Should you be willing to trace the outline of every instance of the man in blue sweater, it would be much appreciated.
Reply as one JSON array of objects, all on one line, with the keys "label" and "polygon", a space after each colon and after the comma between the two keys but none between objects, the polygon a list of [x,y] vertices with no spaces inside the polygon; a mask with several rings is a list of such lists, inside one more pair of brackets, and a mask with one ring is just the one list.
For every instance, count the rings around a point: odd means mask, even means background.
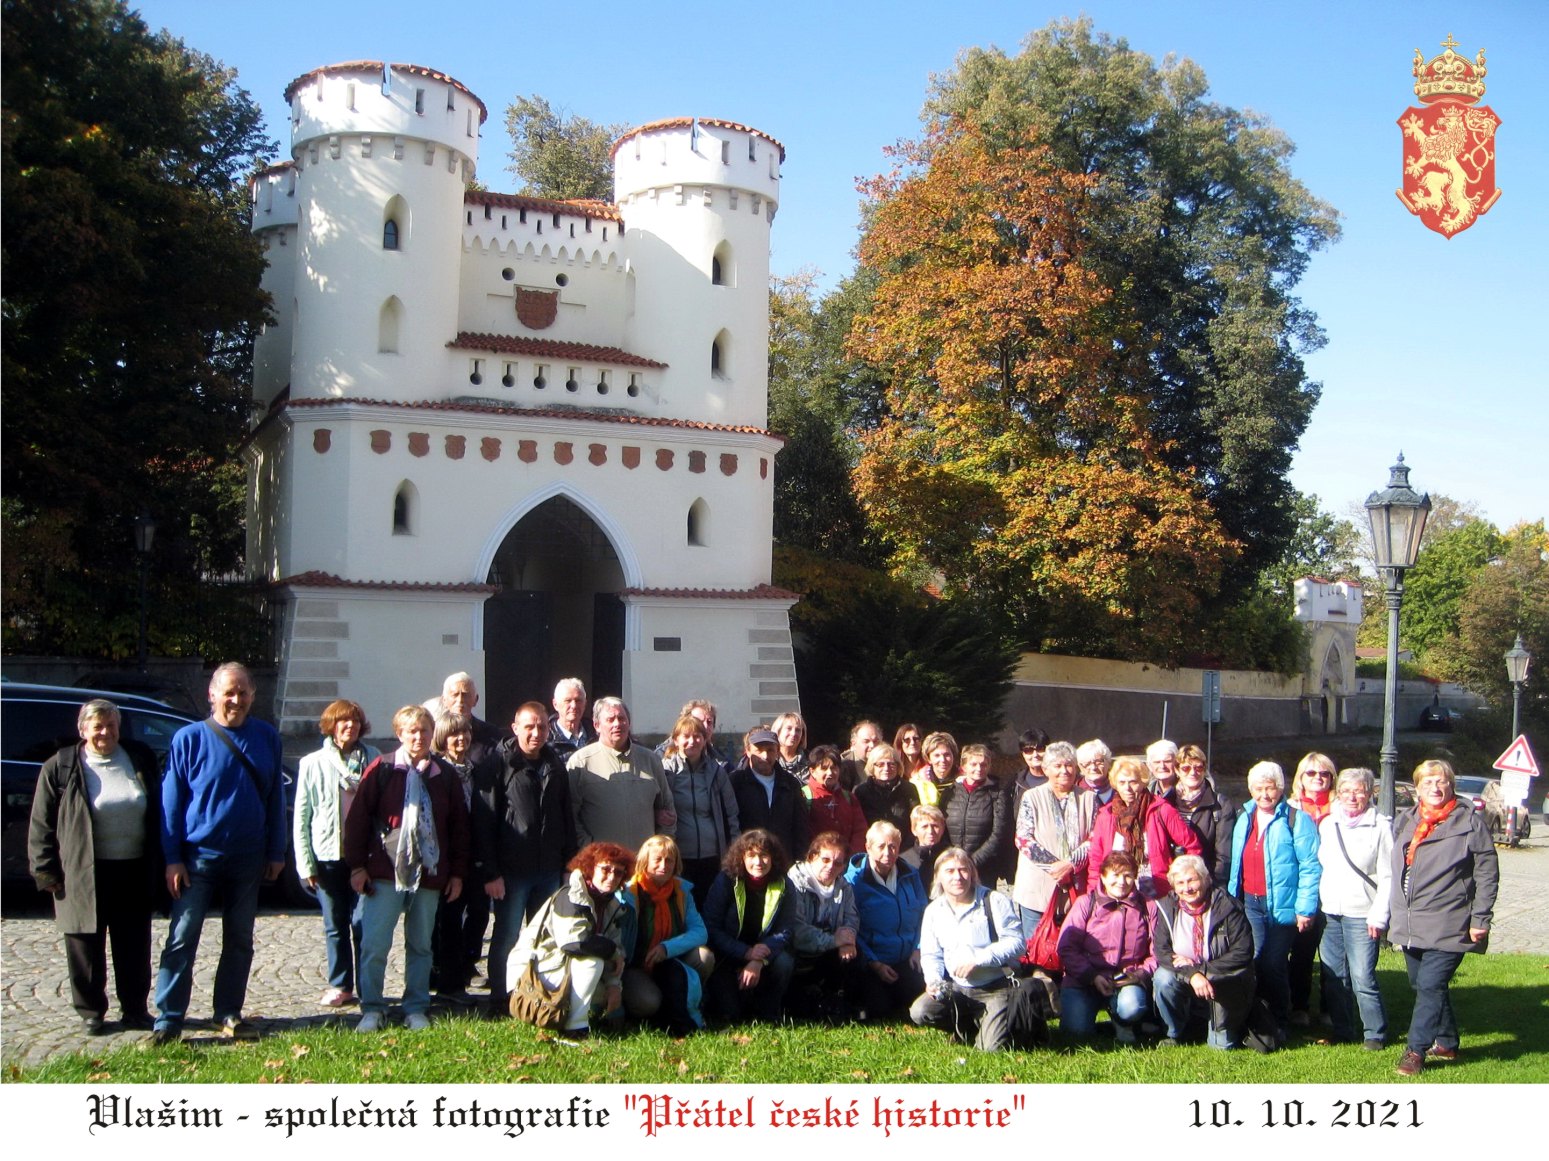
[{"label": "man in blue sweater", "polygon": [[170,929],[160,960],[155,999],[158,1015],[149,1043],[155,1047],[179,1040],[192,992],[194,962],[205,916],[217,896],[222,902],[222,946],[214,986],[213,1010],[223,1039],[256,1040],[258,1030],[241,1018],[253,955],[253,938],[260,881],[277,879],[284,865],[287,836],[280,736],[270,724],[249,717],[255,693],[251,676],[241,664],[227,663],[215,669],[209,688],[211,719],[181,729],[173,738],[162,783],[162,837],[168,889],[173,899]]}]

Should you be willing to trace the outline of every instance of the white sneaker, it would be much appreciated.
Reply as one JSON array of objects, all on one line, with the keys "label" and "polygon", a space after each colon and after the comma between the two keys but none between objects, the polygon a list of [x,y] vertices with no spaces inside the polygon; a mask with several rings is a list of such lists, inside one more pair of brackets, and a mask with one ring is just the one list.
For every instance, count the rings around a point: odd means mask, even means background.
[{"label": "white sneaker", "polygon": [[427,1014],[416,1012],[405,1015],[405,1029],[412,1032],[427,1030],[432,1024]]},{"label": "white sneaker", "polygon": [[356,1026],[355,1031],[361,1033],[373,1033],[378,1032],[383,1028],[384,1018],[382,1012],[372,1012],[366,1012]]},{"label": "white sneaker", "polygon": [[321,996],[318,1003],[322,1006],[336,1008],[348,1006],[356,1003],[356,998],[352,992],[341,988],[329,987]]}]

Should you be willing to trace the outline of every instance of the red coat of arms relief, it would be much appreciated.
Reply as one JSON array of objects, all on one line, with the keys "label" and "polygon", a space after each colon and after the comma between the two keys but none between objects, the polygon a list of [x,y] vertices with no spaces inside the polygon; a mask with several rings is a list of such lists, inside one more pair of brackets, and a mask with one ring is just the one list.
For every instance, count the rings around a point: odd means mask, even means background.
[{"label": "red coat of arms relief", "polygon": [[536,330],[546,329],[556,321],[559,298],[559,291],[548,292],[521,288],[515,290],[515,300],[517,319],[526,327]]},{"label": "red coat of arms relief", "polygon": [[1495,184],[1495,138],[1501,120],[1490,107],[1476,104],[1485,92],[1485,55],[1482,49],[1472,61],[1453,52],[1458,45],[1450,35],[1442,44],[1444,52],[1428,62],[1416,48],[1412,71],[1415,79],[1414,92],[1423,107],[1410,107],[1398,121],[1403,137],[1403,186],[1396,195],[1425,226],[1449,239],[1472,225],[1502,196]]}]

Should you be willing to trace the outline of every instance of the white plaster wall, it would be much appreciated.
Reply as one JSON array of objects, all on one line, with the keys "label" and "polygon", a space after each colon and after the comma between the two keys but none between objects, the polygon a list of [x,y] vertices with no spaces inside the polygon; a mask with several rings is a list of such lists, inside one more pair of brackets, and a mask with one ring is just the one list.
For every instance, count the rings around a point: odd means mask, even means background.
[{"label": "white plaster wall", "polygon": [[290,382],[293,353],[297,234],[293,223],[268,226],[260,232],[267,263],[260,287],[271,295],[271,308],[275,321],[266,325],[255,339],[253,377],[253,400],[256,407],[265,408]]},{"label": "white plaster wall", "polygon": [[[626,305],[626,281],[615,223],[593,221],[595,233],[606,227],[611,241],[593,246],[588,241],[538,245],[514,236],[516,229],[500,229],[501,215],[514,222],[516,210],[468,203],[463,211],[474,215],[474,226],[464,226],[458,330],[618,347],[623,342]],[[541,330],[532,330],[517,321],[513,294],[517,287],[560,294],[555,324]],[[584,220],[562,215],[562,224],[580,226]],[[632,350],[634,354],[656,359],[651,350]],[[492,211],[492,221],[482,218],[485,207]]]},{"label": "white plaster wall", "polygon": [[[504,534],[542,499],[562,491],[603,523],[624,565],[626,584],[643,587],[743,588],[770,581],[774,441],[766,437],[671,428],[619,428],[600,423],[561,419],[525,419],[427,412],[409,418],[379,409],[294,409],[294,495],[308,498],[292,511],[295,530],[283,575],[319,569],[354,580],[409,580],[429,582],[483,581]],[[412,536],[392,534],[393,497],[406,479],[419,495]],[[702,497],[708,509],[705,546],[686,545],[689,505]],[[371,431],[389,431],[392,446],[382,455],[371,450]],[[312,432],[320,426],[331,431],[329,452],[316,452]],[[481,452],[484,438],[500,440],[499,457],[491,463]],[[519,457],[519,441],[533,440],[538,458],[526,464]],[[555,461],[555,443],[571,443],[572,461],[564,466]],[[448,458],[447,436],[463,438],[462,459]],[[656,465],[659,448],[673,452],[673,467],[665,472]],[[427,455],[412,454],[410,433],[424,434]],[[737,456],[736,474],[728,476],[721,471],[721,454]],[[690,472],[690,452],[705,452],[705,471]],[[640,448],[638,467],[624,467],[625,447]],[[603,447],[605,463],[590,463],[592,443]]]}]

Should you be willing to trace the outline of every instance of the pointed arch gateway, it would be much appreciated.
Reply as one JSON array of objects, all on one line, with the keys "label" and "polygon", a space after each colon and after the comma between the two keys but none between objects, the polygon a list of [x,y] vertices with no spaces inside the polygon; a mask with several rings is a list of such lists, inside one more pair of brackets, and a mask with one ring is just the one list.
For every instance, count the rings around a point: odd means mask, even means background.
[{"label": "pointed arch gateway", "polygon": [[591,697],[622,694],[626,612],[619,591],[637,582],[638,567],[624,538],[608,517],[565,488],[553,488],[525,503],[503,534],[485,548],[484,576],[498,590],[484,603],[482,643],[485,659],[485,693],[480,706],[487,719],[503,728],[511,721],[516,707],[529,699],[548,704],[558,678],[579,675]]}]

